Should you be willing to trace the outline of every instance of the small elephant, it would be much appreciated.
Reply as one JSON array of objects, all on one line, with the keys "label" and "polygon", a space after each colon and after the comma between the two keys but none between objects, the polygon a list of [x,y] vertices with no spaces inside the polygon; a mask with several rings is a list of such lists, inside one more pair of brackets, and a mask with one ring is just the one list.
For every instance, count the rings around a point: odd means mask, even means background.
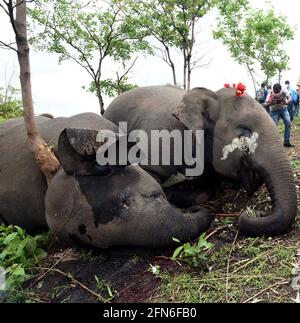
[{"label": "small elephant", "polygon": [[0,126],[0,215],[3,222],[21,226],[31,231],[48,227],[59,237],[67,241],[103,248],[118,246],[164,247],[173,244],[172,238],[175,237],[183,241],[195,238],[208,229],[213,219],[212,215],[204,208],[197,207],[184,211],[177,208],[168,202],[160,185],[139,166],[100,166],[96,161],[95,152],[97,148],[96,137],[98,130],[102,129],[118,132],[118,128],[110,122],[95,114],[85,113],[69,118],[54,118],[36,117],[41,134],[48,144],[53,146],[62,166],[47,188],[44,176],[37,167],[28,145],[22,119],[13,120]]},{"label": "small elephant", "polygon": [[[239,220],[240,230],[250,236],[272,236],[286,233],[291,227],[294,222],[297,212],[297,198],[293,174],[288,157],[284,150],[273,121],[259,103],[248,95],[237,96],[234,88],[224,88],[216,92],[203,88],[195,88],[188,92],[172,86],[155,86],[135,89],[120,95],[110,105],[103,116],[115,124],[122,122],[127,122],[128,132],[139,129],[144,130],[150,139],[151,130],[193,130],[204,130],[204,173],[194,181],[193,189],[185,189],[185,197],[197,196],[194,189],[202,190],[209,186],[211,188],[224,180],[241,183],[251,195],[265,182],[271,196],[273,209],[270,215],[251,217],[245,212],[241,214]],[[176,187],[175,176],[182,182],[187,166],[179,167],[172,163],[168,166],[160,164],[158,165],[142,166],[162,184],[173,182]],[[149,161],[151,158],[151,144],[149,140]],[[190,182],[188,186],[192,187]]]}]

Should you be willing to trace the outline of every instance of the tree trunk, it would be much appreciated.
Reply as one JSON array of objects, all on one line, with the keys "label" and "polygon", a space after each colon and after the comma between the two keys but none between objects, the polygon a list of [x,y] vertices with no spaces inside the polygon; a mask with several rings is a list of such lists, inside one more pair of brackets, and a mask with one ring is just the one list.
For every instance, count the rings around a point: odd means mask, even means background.
[{"label": "tree trunk", "polygon": [[188,54],[187,59],[187,91],[190,91],[191,85],[191,71],[192,73],[191,68],[191,56],[192,55]]},{"label": "tree trunk", "polygon": [[187,60],[185,51],[184,49],[183,56],[184,61],[183,68],[183,87],[186,91],[187,85],[187,76],[186,78],[187,74],[186,76],[187,72]]},{"label": "tree trunk", "polygon": [[280,85],[282,76],[282,71],[280,70],[278,70],[278,82]]},{"label": "tree trunk", "polygon": [[171,62],[171,66],[173,78],[173,85],[176,86],[177,86],[177,82],[176,75],[175,65],[172,63]]},{"label": "tree trunk", "polygon": [[103,115],[105,113],[104,104],[103,98],[101,92],[100,88],[100,84],[99,83],[101,82],[94,81],[96,86],[96,94],[97,96],[100,109],[100,114]]},{"label": "tree trunk", "polygon": [[177,82],[176,73],[175,65],[171,57],[170,51],[168,47],[164,44],[163,44],[165,48],[167,56],[167,62],[170,66],[172,71],[173,81],[173,85],[176,86],[177,86]]},{"label": "tree trunk", "polygon": [[46,177],[48,184],[56,173],[60,166],[59,162],[51,150],[41,137],[37,128],[34,112],[31,85],[31,78],[29,54],[29,48],[27,38],[26,13],[26,2],[22,0],[17,0],[16,9],[16,20],[11,16],[11,22],[15,31],[19,65],[20,65],[20,77],[25,124],[30,145],[32,151],[39,167]]},{"label": "tree trunk", "polygon": [[247,63],[247,67],[248,73],[249,73],[252,80],[254,91],[256,97],[256,90],[257,92],[256,84],[253,74],[249,65]]}]

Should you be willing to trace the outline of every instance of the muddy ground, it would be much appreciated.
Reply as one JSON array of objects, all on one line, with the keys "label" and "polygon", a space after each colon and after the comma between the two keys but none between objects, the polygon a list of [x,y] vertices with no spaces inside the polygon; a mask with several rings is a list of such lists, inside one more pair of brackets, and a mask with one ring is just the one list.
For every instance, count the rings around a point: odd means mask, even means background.
[{"label": "muddy ground", "polygon": [[[300,302],[299,293],[292,284],[297,276],[297,268],[300,268],[300,232],[299,217],[294,228],[288,235],[274,239],[249,239],[238,233],[237,220],[239,214],[248,207],[264,210],[270,208],[269,197],[264,187],[250,199],[243,190],[237,190],[228,185],[219,192],[217,199],[207,205],[218,215],[214,225],[208,232],[209,240],[215,246],[207,252],[200,267],[192,267],[180,260],[174,261],[170,259],[174,250],[114,249],[105,251],[71,248],[61,245],[54,241],[49,250],[48,257],[24,289],[23,295],[12,296],[16,302],[19,298],[35,302],[136,302]],[[294,170],[298,194],[300,183],[300,119],[293,126],[293,141],[295,148],[287,150]],[[150,269],[151,265],[159,269],[155,275]]]}]

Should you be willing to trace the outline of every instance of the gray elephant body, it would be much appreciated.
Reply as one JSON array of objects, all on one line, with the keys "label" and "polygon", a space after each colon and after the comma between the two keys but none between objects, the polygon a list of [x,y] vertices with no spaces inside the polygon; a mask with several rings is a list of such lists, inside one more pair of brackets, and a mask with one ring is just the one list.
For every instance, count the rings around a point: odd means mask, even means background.
[{"label": "gray elephant body", "polygon": [[[26,131],[23,118],[18,118],[5,122],[0,125],[0,147],[1,151],[0,158],[0,215],[5,222],[13,223],[22,227],[26,227],[29,231],[47,227],[45,216],[44,198],[47,188],[47,184],[45,178],[37,166],[33,155],[29,148]],[[68,118],[60,118],[50,119],[46,117],[37,117],[37,123],[42,136],[49,146],[55,147],[57,143],[59,135],[64,128],[69,127],[77,127],[97,129],[101,124],[103,127],[103,119],[92,113],[85,113]],[[107,125],[111,124],[107,121]]]},{"label": "gray elephant body", "polygon": [[[154,86],[152,87],[138,88],[120,95],[111,103],[104,114],[105,118],[118,125],[119,122],[127,121],[128,133],[134,130],[142,130],[146,132],[149,140],[149,147],[151,146],[151,130],[166,130],[171,131],[175,129],[179,129],[183,130],[184,126],[175,118],[172,115],[179,103],[185,93],[185,90],[170,86]],[[142,167],[152,175],[163,182],[173,175],[177,173],[177,167],[163,166],[152,166],[150,164]],[[149,148],[148,153],[149,162],[151,160],[151,149]]]},{"label": "gray elephant body", "polygon": [[208,228],[213,218],[204,208],[197,208],[184,212],[171,205],[166,199],[163,191],[157,182],[148,174],[138,166],[129,166],[123,167],[113,166],[102,167],[97,164],[95,158],[96,136],[98,130],[109,130],[115,133],[119,130],[114,124],[95,114],[85,113],[73,117],[49,119],[42,117],[36,118],[42,136],[50,146],[56,147],[55,151],[61,163],[62,169],[55,175],[48,188],[44,177],[37,166],[28,145],[23,119],[12,120],[0,126],[0,217],[5,223],[18,225],[32,231],[49,227],[58,236],[64,240],[104,248],[112,246],[141,246],[162,247],[172,244],[172,237],[184,240],[192,239]]},{"label": "gray elephant body", "polygon": [[[199,129],[205,131],[205,165],[203,175],[198,178],[196,182],[205,177],[204,186],[211,182],[217,182],[221,179],[228,179],[242,184],[251,196],[264,182],[268,187],[274,208],[270,215],[262,217],[249,217],[245,212],[241,214],[239,222],[241,231],[252,236],[283,234],[291,228],[297,213],[297,198],[292,170],[273,121],[255,100],[248,95],[237,96],[235,90],[231,88],[225,88],[215,92],[202,88],[196,88],[188,92],[169,86],[156,86],[136,89],[122,94],[111,103],[104,115],[109,120],[116,124],[120,122],[128,122],[128,133],[134,130],[140,129],[145,131],[149,134],[152,130],[181,130],[188,129],[194,131]],[[185,167],[179,169],[170,163],[170,166],[156,165],[144,168],[155,176],[159,182],[163,182],[178,171],[182,172]],[[184,195],[188,196],[195,192],[186,190]]]}]

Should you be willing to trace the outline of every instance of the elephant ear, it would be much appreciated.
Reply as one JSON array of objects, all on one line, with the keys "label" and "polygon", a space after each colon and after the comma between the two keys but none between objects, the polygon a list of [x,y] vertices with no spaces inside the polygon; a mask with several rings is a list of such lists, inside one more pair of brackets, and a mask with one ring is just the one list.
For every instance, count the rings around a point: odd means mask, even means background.
[{"label": "elephant ear", "polygon": [[209,128],[209,124],[212,120],[214,123],[218,116],[219,112],[219,100],[217,94],[214,92],[204,88],[195,88],[190,91],[186,93],[174,112],[173,111],[173,115],[183,123],[188,129],[193,130],[198,130],[200,129],[205,130]]},{"label": "elephant ear", "polygon": [[[87,175],[104,175],[108,173],[111,168],[108,166],[99,166],[96,162],[96,153],[100,146],[104,145],[104,142],[98,142],[98,136],[99,130],[89,129],[82,129],[66,128],[60,134],[58,142],[57,154],[62,167],[66,173],[70,174]],[[106,138],[111,132],[112,131],[107,131]]]}]

